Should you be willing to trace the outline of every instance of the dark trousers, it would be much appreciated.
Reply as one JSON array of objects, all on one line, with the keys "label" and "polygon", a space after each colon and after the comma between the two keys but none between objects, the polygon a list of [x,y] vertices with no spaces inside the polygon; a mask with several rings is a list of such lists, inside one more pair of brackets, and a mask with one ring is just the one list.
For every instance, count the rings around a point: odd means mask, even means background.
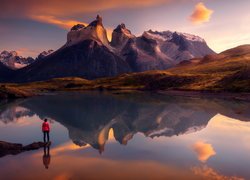
[{"label": "dark trousers", "polygon": [[43,138],[45,143],[46,141],[46,136],[47,138],[47,142],[51,141],[50,140],[49,135],[49,131],[43,131]]}]

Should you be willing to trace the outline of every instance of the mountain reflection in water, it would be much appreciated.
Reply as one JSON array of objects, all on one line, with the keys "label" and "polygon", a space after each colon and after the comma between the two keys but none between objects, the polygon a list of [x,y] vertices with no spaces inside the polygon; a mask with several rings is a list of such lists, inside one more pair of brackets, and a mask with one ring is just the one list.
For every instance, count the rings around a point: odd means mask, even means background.
[{"label": "mountain reflection in water", "polygon": [[166,136],[170,137],[199,131],[206,127],[210,119],[218,114],[244,121],[250,121],[249,103],[234,101],[202,98],[179,97],[147,94],[125,95],[118,95],[94,93],[89,92],[81,94],[77,93],[62,94],[38,97],[33,97],[28,99],[15,101],[7,103],[3,103],[0,110],[0,120],[5,123],[12,122],[23,116],[32,116],[35,114],[42,119],[46,117],[54,120],[58,122],[68,129],[70,139],[78,146],[84,146],[89,145],[103,153],[105,144],[108,139],[111,128],[112,130],[114,139],[125,146],[133,137],[136,133],[142,133],[147,137],[155,137]]}]

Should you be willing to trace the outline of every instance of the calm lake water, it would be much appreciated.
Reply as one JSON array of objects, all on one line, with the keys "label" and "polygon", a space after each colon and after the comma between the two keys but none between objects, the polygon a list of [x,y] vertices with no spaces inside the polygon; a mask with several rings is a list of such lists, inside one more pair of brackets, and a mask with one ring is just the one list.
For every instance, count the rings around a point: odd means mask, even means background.
[{"label": "calm lake water", "polygon": [[0,179],[54,179],[58,180],[69,179],[192,179],[250,179],[250,103],[246,102],[225,100],[213,98],[198,98],[180,97],[152,94],[118,95],[94,93],[68,93],[32,98],[0,103],[0,140],[16,143],[29,144],[35,141],[42,141],[41,123],[43,118],[48,118],[51,125],[51,139],[50,156],[44,157],[44,149],[25,152],[15,155],[8,155],[0,158]]}]

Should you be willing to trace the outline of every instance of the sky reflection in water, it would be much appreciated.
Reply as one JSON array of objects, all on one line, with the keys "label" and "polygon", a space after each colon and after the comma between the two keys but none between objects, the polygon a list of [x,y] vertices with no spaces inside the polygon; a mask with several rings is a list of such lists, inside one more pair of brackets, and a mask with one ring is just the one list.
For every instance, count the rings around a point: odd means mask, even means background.
[{"label": "sky reflection in water", "polygon": [[[52,145],[50,149],[50,159],[44,159],[44,150],[30,151],[14,156],[10,155],[0,158],[0,175],[6,179],[42,179],[46,178],[53,179],[110,178],[130,178],[161,179],[165,178],[194,179],[208,178],[213,179],[249,179],[250,151],[250,122],[249,103],[245,102],[223,100],[176,97],[170,97],[150,94],[136,95],[131,96],[89,93],[69,93],[42,97],[38,97],[10,102],[2,102],[0,110],[0,134],[1,140],[26,144],[36,141],[42,140],[42,134],[40,128],[42,118],[47,117],[51,120],[52,132],[51,131]],[[44,163],[49,165],[47,170]]]}]

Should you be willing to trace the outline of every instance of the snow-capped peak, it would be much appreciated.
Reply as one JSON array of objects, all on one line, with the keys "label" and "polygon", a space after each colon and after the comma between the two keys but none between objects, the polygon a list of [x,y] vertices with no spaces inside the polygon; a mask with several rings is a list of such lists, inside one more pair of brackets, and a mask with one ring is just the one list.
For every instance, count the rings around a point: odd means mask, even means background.
[{"label": "snow-capped peak", "polygon": [[168,41],[172,39],[172,34],[174,34],[170,31],[165,31],[161,32],[149,30],[150,31],[145,31],[142,36],[143,36],[149,39],[153,39],[157,41]]},{"label": "snow-capped peak", "polygon": [[198,36],[186,33],[175,32],[179,35],[184,36],[184,38],[190,41],[205,42],[205,40]]},{"label": "snow-capped peak", "polygon": [[173,34],[178,34],[176,35],[181,36],[185,39],[189,41],[204,42],[206,41],[202,38],[198,36],[187,33],[176,32],[168,31],[163,31],[161,32],[149,30],[150,31],[145,31],[142,36],[147,37],[145,38],[153,39],[159,41],[168,41],[172,39],[173,38]]},{"label": "snow-capped peak", "polygon": [[28,65],[29,65],[29,64],[34,62],[34,59],[30,57],[26,58],[21,57],[23,56],[18,56],[18,53],[15,51],[4,51],[0,53],[0,62],[1,62],[6,66],[11,69],[19,69]]}]

